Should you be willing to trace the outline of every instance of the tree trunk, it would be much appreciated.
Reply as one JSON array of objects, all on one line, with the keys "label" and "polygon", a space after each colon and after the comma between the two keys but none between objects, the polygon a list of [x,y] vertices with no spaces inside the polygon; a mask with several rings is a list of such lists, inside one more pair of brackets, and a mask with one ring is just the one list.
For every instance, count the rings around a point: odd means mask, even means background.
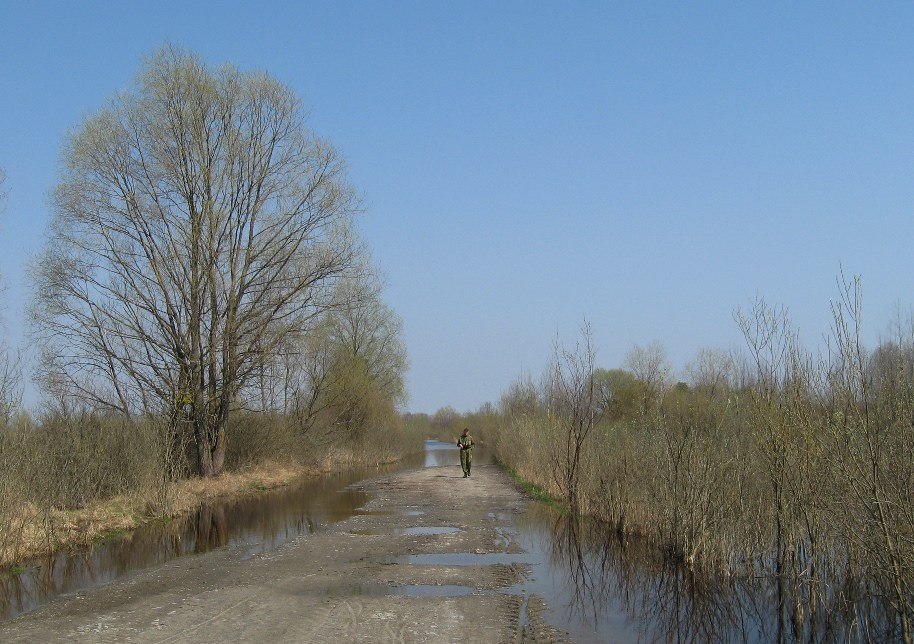
[{"label": "tree trunk", "polygon": [[212,449],[211,455],[212,471],[211,476],[220,476],[224,471],[225,447],[226,443],[225,436],[225,429],[224,424],[217,429],[215,444]]},{"label": "tree trunk", "polygon": [[197,449],[198,463],[198,474],[202,477],[209,478],[215,475],[213,465],[213,457],[211,449],[206,426],[202,419],[197,416],[194,420],[194,438]]}]

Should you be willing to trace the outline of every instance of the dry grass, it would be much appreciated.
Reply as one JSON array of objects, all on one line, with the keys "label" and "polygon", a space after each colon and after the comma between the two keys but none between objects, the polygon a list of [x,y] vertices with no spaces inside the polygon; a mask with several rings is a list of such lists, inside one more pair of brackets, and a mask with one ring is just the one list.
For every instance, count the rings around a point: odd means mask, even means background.
[{"label": "dry grass", "polygon": [[350,467],[377,465],[398,461],[422,440],[397,426],[372,432],[356,438],[331,434],[316,434],[307,440],[289,431],[290,424],[281,419],[252,416],[236,419],[226,473],[212,479],[188,478],[168,482],[165,472],[184,473],[187,465],[167,462],[162,457],[160,428],[153,423],[132,423],[116,418],[86,414],[74,417],[50,416],[39,423],[29,422],[0,428],[0,568],[60,549],[89,545],[115,533],[126,532],[155,519],[180,516],[194,511],[203,503],[219,497],[246,496],[290,484],[294,481]]},{"label": "dry grass", "polygon": [[218,498],[239,496],[284,486],[309,474],[316,475],[321,471],[307,470],[300,465],[270,462],[250,467],[238,472],[226,473],[211,479],[196,478],[180,481],[172,485],[170,516],[183,514],[197,507],[201,502]]},{"label": "dry grass", "polygon": [[[153,512],[149,494],[118,495],[106,501],[91,504],[81,509],[41,511],[32,504],[24,504],[16,525],[22,525],[21,537],[14,550],[11,546],[0,551],[0,566],[8,566],[22,560],[40,556],[65,547],[84,546],[116,533],[128,531],[159,517]],[[317,468],[271,462],[211,479],[190,479],[173,483],[169,491],[169,506],[165,516],[176,517],[193,511],[203,502],[217,498],[236,497],[259,493],[265,490],[279,488],[306,477],[320,475],[330,466],[329,462]]]},{"label": "dry grass", "polygon": [[180,480],[169,485],[165,510],[161,510],[154,490],[139,491],[120,495],[76,509],[54,509],[42,511],[32,503],[23,503],[21,511],[13,522],[21,530],[19,538],[5,547],[0,547],[0,568],[65,548],[89,545],[116,533],[129,531],[158,518],[180,516],[194,511],[203,503],[215,499],[247,496],[282,487],[306,478],[315,477],[350,466],[388,463],[397,460],[396,454],[370,453],[343,447],[331,447],[305,465],[290,462],[268,461],[209,479],[199,478]]}]

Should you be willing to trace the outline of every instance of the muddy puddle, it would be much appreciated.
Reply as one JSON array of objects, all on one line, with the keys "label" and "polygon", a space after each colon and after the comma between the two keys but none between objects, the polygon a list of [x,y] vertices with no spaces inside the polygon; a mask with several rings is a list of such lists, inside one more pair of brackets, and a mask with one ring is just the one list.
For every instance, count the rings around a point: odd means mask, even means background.
[{"label": "muddy puddle", "polygon": [[429,536],[449,534],[455,534],[461,531],[460,528],[447,526],[421,526],[417,527],[414,527],[396,530],[394,534],[402,535],[425,536]]},{"label": "muddy puddle", "polygon": [[423,565],[452,566],[468,566],[507,565],[518,563],[537,563],[537,553],[522,553],[524,554],[506,553],[458,553],[409,555],[397,558],[395,563],[401,563]]}]

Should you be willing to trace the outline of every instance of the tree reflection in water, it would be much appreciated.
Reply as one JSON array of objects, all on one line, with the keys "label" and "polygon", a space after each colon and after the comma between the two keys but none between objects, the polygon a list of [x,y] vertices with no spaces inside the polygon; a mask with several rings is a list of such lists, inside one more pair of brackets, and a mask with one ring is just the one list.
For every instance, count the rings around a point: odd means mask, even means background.
[{"label": "tree reflection in water", "polygon": [[[352,516],[369,498],[364,491],[347,486],[353,482],[383,473],[383,469],[365,468],[315,480],[308,480],[294,486],[239,499],[220,499],[204,505],[197,512],[172,520],[151,522],[134,531],[88,547],[60,551],[50,556],[24,562],[23,568],[11,574],[0,573],[0,620],[6,620],[31,610],[62,594],[107,583],[129,571],[157,565],[183,555],[204,553],[227,545],[237,546],[243,557],[269,550],[291,539],[320,530],[325,526]],[[421,465],[421,455],[387,469],[392,469]]]},{"label": "tree reflection in water", "polygon": [[708,573],[687,566],[640,538],[622,536],[599,522],[540,508],[533,523],[518,525],[522,533],[527,531],[527,547],[532,543],[529,533],[538,524],[551,585],[540,582],[531,591],[544,594],[552,609],[546,618],[557,627],[570,632],[575,639],[688,642],[777,642],[884,641],[893,639],[885,617],[885,606],[873,598],[872,590],[847,575],[827,585],[820,580],[788,581],[758,574],[740,576]]},{"label": "tree reflection in water", "polygon": [[202,553],[226,545],[228,538],[227,524],[224,506],[213,506],[208,504],[201,507],[197,515],[196,526],[195,553]]}]

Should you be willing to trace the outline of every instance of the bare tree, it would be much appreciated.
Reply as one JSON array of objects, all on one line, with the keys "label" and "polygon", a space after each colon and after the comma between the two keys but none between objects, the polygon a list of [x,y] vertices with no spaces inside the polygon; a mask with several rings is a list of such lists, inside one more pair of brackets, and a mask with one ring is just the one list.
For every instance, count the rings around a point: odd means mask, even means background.
[{"label": "bare tree", "polygon": [[602,417],[606,407],[606,394],[598,388],[595,376],[595,352],[590,324],[585,323],[581,330],[581,338],[571,350],[556,342],[551,362],[547,370],[544,386],[547,411],[552,421],[562,430],[563,442],[562,452],[558,456],[559,466],[555,472],[556,480],[570,507],[576,511],[579,507],[578,488],[580,469],[585,441]]},{"label": "bare tree", "polygon": [[402,340],[402,326],[399,317],[381,300],[381,283],[374,270],[366,268],[358,278],[347,279],[340,283],[332,305],[321,318],[319,325],[296,345],[281,347],[268,368],[270,375],[250,393],[260,396],[263,409],[278,409],[294,418],[299,429],[307,433],[323,418],[323,429],[356,432],[366,429],[364,411],[373,406],[392,412],[405,398],[404,376],[407,365],[406,350]]},{"label": "bare tree", "polygon": [[859,276],[848,281],[842,273],[838,280],[840,299],[833,303],[833,331],[831,341],[829,381],[833,404],[831,427],[838,441],[834,456],[840,477],[853,492],[854,512],[846,512],[844,527],[850,542],[858,548],[893,609],[899,640],[914,642],[914,618],[911,599],[914,582],[914,515],[910,502],[914,468],[914,383],[911,376],[911,356],[914,351],[914,324],[898,325],[895,342],[870,355],[862,343],[862,293]]},{"label": "bare tree", "polygon": [[654,341],[645,347],[635,346],[626,357],[625,365],[644,386],[643,409],[646,412],[650,405],[659,398],[668,386],[671,373],[671,368],[668,362],[666,351],[659,342]]},{"label": "bare tree", "polygon": [[398,315],[380,299],[381,285],[378,279],[347,280],[342,286],[340,296],[340,306],[334,308],[329,315],[332,332],[343,360],[357,358],[364,362],[368,375],[383,394],[396,404],[401,403],[406,395],[404,375],[408,365],[405,346],[402,340],[402,323]]},{"label": "bare tree", "polygon": [[242,390],[259,375],[276,350],[306,333],[332,304],[337,285],[357,263],[358,247],[349,225],[359,205],[346,179],[344,161],[333,147],[307,130],[301,105],[291,91],[265,73],[244,73],[228,65],[213,71],[191,54],[167,47],[146,61],[133,89],[113,97],[108,106],[85,120],[65,148],[66,169],[54,195],[55,212],[47,245],[35,272],[36,294],[32,309],[43,353],[45,384],[59,396],[69,396],[127,415],[164,413],[187,428],[196,447],[198,473],[208,477],[222,472],[228,415]]},{"label": "bare tree", "polygon": [[719,349],[704,348],[700,350],[695,359],[687,365],[686,372],[693,387],[700,389],[706,392],[708,396],[713,397],[732,384],[735,380],[735,362],[730,352]]}]

